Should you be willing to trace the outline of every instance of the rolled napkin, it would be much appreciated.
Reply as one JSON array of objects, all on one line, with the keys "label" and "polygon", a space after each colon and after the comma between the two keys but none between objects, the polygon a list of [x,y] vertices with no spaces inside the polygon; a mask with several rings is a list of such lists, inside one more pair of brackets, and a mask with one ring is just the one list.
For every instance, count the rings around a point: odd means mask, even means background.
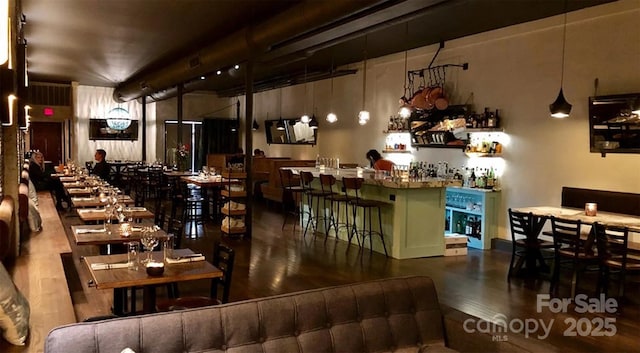
[{"label": "rolled napkin", "polygon": [[106,231],[103,229],[96,229],[78,228],[80,229],[76,229],[76,234],[95,233],[103,233]]},{"label": "rolled napkin", "polygon": [[128,266],[128,262],[121,262],[117,263],[95,263],[91,264],[91,269],[96,270],[114,269],[123,268],[127,268]]},{"label": "rolled napkin", "polygon": [[95,198],[89,197],[75,197],[71,199],[73,200],[71,201],[90,201],[94,199]]},{"label": "rolled napkin", "polygon": [[141,232],[143,228],[141,227],[133,227],[132,226],[131,231],[136,232]]},{"label": "rolled napkin", "polygon": [[126,211],[144,211],[148,210],[144,207],[139,207],[135,206],[137,207],[128,207],[127,206]]},{"label": "rolled napkin", "polygon": [[185,263],[200,261],[204,261],[206,257],[201,254],[193,254],[191,255],[173,258],[166,257],[165,261],[170,264]]}]

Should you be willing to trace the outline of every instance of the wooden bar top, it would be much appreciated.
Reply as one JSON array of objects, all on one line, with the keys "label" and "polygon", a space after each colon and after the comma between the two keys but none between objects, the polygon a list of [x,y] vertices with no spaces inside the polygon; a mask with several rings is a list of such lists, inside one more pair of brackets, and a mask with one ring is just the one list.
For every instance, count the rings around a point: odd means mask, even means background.
[{"label": "wooden bar top", "polygon": [[292,170],[296,174],[302,171],[311,172],[317,179],[321,173],[332,175],[339,181],[344,177],[359,177],[363,178],[365,184],[379,186],[388,188],[405,189],[430,188],[437,188],[455,186],[462,186],[462,181],[453,179],[433,178],[428,178],[423,181],[403,181],[399,179],[393,179],[389,177],[382,179],[375,178],[375,173],[370,170],[359,170],[354,168],[334,169],[325,168],[320,170],[313,167],[283,167]]}]

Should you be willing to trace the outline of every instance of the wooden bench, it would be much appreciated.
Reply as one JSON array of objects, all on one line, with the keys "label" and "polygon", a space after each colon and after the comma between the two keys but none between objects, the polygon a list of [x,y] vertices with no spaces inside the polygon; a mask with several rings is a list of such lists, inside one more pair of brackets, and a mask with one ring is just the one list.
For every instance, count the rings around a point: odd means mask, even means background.
[{"label": "wooden bench", "polygon": [[[315,160],[272,160],[269,175],[268,183],[262,184],[261,189],[263,196],[265,199],[279,203],[283,203],[283,193],[279,170],[282,167],[311,167],[315,166]],[[284,200],[288,202],[291,198],[285,195]]]},{"label": "wooden bench", "polygon": [[49,192],[38,192],[39,208],[42,219],[42,231],[37,233],[30,233],[22,245],[21,255],[16,258],[15,265],[9,269],[15,284],[28,300],[31,312],[29,337],[26,346],[12,346],[0,338],[0,352],[12,353],[17,352],[44,352],[44,341],[49,331],[56,327],[76,322],[76,317],[63,266],[63,256],[71,256],[71,248],[64,228],[55,207],[54,202]]},{"label": "wooden bench", "polygon": [[598,210],[601,211],[640,216],[640,194],[631,193],[589,189],[569,187],[562,187],[562,196],[561,207],[584,208],[586,203],[597,203]]}]

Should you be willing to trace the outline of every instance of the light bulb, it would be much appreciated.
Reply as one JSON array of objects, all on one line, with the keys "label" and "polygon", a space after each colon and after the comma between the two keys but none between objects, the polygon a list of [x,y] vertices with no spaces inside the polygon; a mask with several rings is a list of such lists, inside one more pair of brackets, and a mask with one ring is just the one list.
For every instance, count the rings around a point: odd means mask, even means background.
[{"label": "light bulb", "polygon": [[309,116],[305,114],[306,115],[302,115],[300,119],[301,123],[308,124],[310,120],[310,117]]},{"label": "light bulb", "polygon": [[336,115],[337,114],[332,113],[328,113],[326,119],[329,123],[333,123],[337,121],[338,119]]},{"label": "light bulb", "polygon": [[403,118],[409,118],[411,115],[411,109],[407,106],[405,105],[401,107],[399,111],[399,115]]},{"label": "light bulb", "polygon": [[[370,113],[368,111],[364,110],[363,110],[359,112],[358,116],[359,120],[364,120],[365,122],[369,120],[370,118]],[[363,125],[362,123],[361,125]]]},{"label": "light bulb", "polygon": [[360,120],[358,121],[360,125],[365,125],[367,122],[367,120],[362,119],[358,119]]}]

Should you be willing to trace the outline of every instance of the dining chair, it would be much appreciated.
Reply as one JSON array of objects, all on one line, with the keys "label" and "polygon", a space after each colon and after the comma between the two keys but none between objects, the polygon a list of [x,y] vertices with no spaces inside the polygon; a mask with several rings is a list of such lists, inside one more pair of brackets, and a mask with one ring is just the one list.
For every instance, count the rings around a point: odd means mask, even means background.
[{"label": "dining chair", "polygon": [[593,249],[585,247],[585,244],[591,243],[581,239],[581,229],[583,225],[581,220],[567,219],[556,217],[551,217],[552,233],[554,245],[555,263],[553,274],[550,287],[550,293],[553,294],[557,289],[560,276],[560,270],[562,266],[572,269],[571,290],[571,297],[574,298],[578,284],[578,274],[581,272],[594,272],[599,271],[598,260],[598,256],[594,253]]},{"label": "dining chair", "polygon": [[212,264],[222,271],[223,275],[219,278],[212,279],[209,296],[195,296],[171,298],[158,300],[156,307],[158,312],[169,311],[223,304],[228,302],[235,256],[235,253],[233,249],[217,241],[214,245],[213,258]]},{"label": "dining chair", "polygon": [[[321,218],[323,221],[325,233],[327,229],[327,219],[324,199],[331,194],[330,192],[319,189],[313,188],[312,184],[314,179],[315,179],[312,173],[307,171],[302,171],[300,174],[301,185],[303,189],[303,192],[306,198],[308,209],[304,210],[302,214],[307,215],[307,222],[302,236],[304,237],[311,224],[315,235],[317,231],[318,223]],[[322,215],[320,215],[320,210],[322,207]],[[315,205],[315,212],[314,209],[314,203]]]},{"label": "dining chair", "polygon": [[[390,204],[381,201],[363,198],[361,194],[361,189],[364,183],[364,179],[355,177],[343,177],[342,182],[344,189],[344,194],[348,200],[348,204],[352,207],[352,217],[351,221],[352,229],[349,236],[349,245],[354,234],[359,245],[363,248],[367,237],[369,238],[370,253],[373,251],[373,246],[372,239],[374,235],[378,235],[380,239],[386,256],[388,257],[383,231],[382,214],[382,209]],[[377,226],[378,230],[373,229],[373,213],[374,209],[377,213],[378,219]],[[358,217],[358,209],[362,210],[361,217]],[[357,220],[361,219],[360,227],[358,227]],[[362,241],[359,240],[362,236]]]},{"label": "dining chair", "polygon": [[535,267],[540,263],[539,266],[547,266],[545,259],[553,260],[553,255],[549,256],[544,256],[543,251],[547,250],[546,252],[553,250],[554,246],[553,242],[546,241],[538,238],[537,234],[533,234],[534,232],[532,224],[533,220],[533,214],[514,211],[510,207],[508,211],[509,215],[512,245],[512,254],[508,274],[508,281],[512,277],[514,270],[519,271],[522,267],[523,263],[527,262]]},{"label": "dining chair", "polygon": [[628,257],[628,244],[629,230],[627,227],[613,226],[609,226],[599,223],[594,223],[594,227],[596,238],[596,244],[598,252],[598,257],[600,261],[600,274],[599,283],[600,289],[607,296],[610,279],[612,274],[617,275],[618,279],[618,298],[624,298],[625,280],[627,274],[631,274],[635,275],[640,274],[640,260],[632,257]]}]

